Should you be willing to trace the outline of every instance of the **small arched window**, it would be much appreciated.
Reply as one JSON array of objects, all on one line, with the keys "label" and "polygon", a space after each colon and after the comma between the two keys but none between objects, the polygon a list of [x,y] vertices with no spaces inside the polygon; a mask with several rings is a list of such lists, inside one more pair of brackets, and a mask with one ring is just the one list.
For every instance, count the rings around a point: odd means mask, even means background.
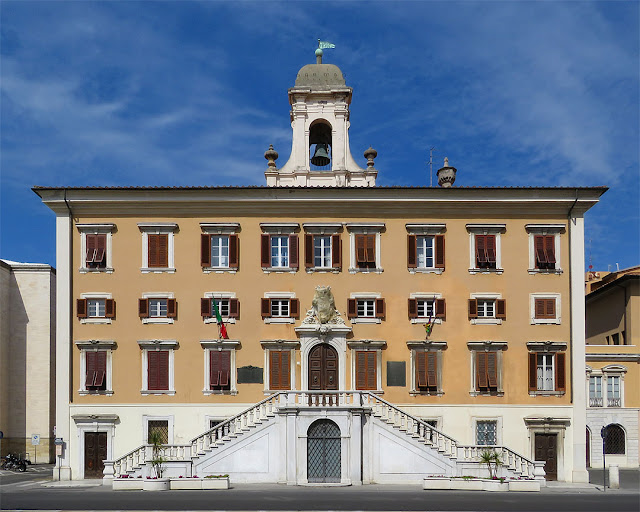
[{"label": "small arched window", "polygon": [[611,424],[606,427],[604,443],[605,447],[605,454],[625,454],[625,433],[622,427],[616,424]]}]

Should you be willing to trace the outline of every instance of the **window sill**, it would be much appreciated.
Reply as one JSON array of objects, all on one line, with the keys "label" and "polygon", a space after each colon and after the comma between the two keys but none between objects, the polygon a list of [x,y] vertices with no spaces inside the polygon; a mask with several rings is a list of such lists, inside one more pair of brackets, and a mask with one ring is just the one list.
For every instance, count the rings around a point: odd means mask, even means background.
[{"label": "window sill", "polygon": [[234,274],[238,271],[238,267],[202,267],[203,273],[208,274],[213,273],[220,274],[229,273]]},{"label": "window sill", "polygon": [[372,269],[366,268],[365,269],[359,268],[354,268],[352,267],[348,269],[349,273],[353,274],[360,273],[372,273],[379,274],[385,271],[381,268],[370,268]]},{"label": "window sill", "polygon": [[174,396],[175,394],[175,390],[141,390],[141,395],[145,396],[152,395],[160,396],[163,395]]},{"label": "window sill", "polygon": [[268,317],[264,318],[264,323],[267,324],[294,324],[296,320],[295,318],[289,317]]},{"label": "window sill", "polygon": [[[421,317],[419,318],[415,318],[411,319],[411,323],[414,324],[426,324],[430,323],[430,321],[428,317]],[[443,320],[443,319],[439,318],[435,318],[434,320],[434,324],[442,324]]]},{"label": "window sill", "polygon": [[265,274],[274,273],[296,273],[298,270],[298,268],[290,267],[263,267],[262,270]]},{"label": "window sill", "polygon": [[381,318],[351,318],[350,320],[352,324],[380,324],[382,320]]},{"label": "window sill", "polygon": [[475,319],[471,319],[471,324],[474,325],[501,325],[503,321],[502,319],[490,318],[473,318]]},{"label": "window sill", "polygon": [[472,274],[496,274],[500,275],[504,273],[504,269],[500,268],[501,269],[487,269],[473,268],[469,268],[469,273]]},{"label": "window sill", "polygon": [[408,268],[409,273],[412,274],[435,274],[439,275],[443,273],[444,272],[444,268]]},{"label": "window sill", "polygon": [[79,390],[78,393],[81,396],[89,396],[96,395],[111,396],[114,394],[113,390],[105,390],[95,391],[83,390]]},{"label": "window sill", "polygon": [[204,396],[217,395],[232,395],[234,396],[238,394],[238,390],[211,390],[205,389],[202,391]]},{"label": "window sill", "polygon": [[142,318],[142,323],[145,324],[173,324],[175,319],[173,318],[169,318],[162,317],[158,318]]},{"label": "window sill", "polygon": [[115,269],[111,268],[94,268],[83,267],[79,268],[79,273],[94,273],[98,274],[103,273],[113,273]]},{"label": "window sill", "polygon": [[332,273],[337,274],[341,272],[341,268],[339,267],[310,267],[305,269],[306,273]]},{"label": "window sill", "polygon": [[111,318],[99,317],[92,317],[90,318],[84,318],[80,319],[81,324],[109,324],[113,323]]},{"label": "window sill", "polygon": [[470,396],[475,397],[479,397],[477,396],[484,397],[503,397],[504,395],[504,391],[500,390],[502,391],[487,392],[479,391],[471,391],[469,392]]},{"label": "window sill", "polygon": [[539,390],[537,391],[529,391],[529,396],[556,396],[560,397],[565,395],[566,393],[563,391],[545,391]]},{"label": "window sill", "polygon": [[531,275],[540,274],[562,274],[564,270],[560,269],[528,269],[528,273]]},{"label": "window sill", "polygon": [[412,390],[409,392],[410,396],[435,396],[440,397],[444,395],[443,391],[439,390],[436,392],[430,392],[424,391]]},{"label": "window sill", "polygon": [[264,389],[263,392],[264,395],[267,396],[271,395],[275,393],[286,392],[294,391],[296,390],[286,389]]},{"label": "window sill", "polygon": [[555,318],[553,319],[531,319],[531,325],[538,325],[551,324],[560,325],[561,323],[561,319],[559,318]]},{"label": "window sill", "polygon": [[[225,324],[235,324],[236,322],[236,318],[222,317],[222,322]],[[207,324],[218,324],[217,320],[213,317],[204,317],[204,323]]]},{"label": "window sill", "polygon": [[160,267],[154,268],[144,267],[140,269],[142,273],[175,273],[176,269],[172,267]]},{"label": "window sill", "polygon": [[376,395],[380,395],[384,394],[384,391],[380,389],[354,389],[354,393],[355,392],[371,393]]}]

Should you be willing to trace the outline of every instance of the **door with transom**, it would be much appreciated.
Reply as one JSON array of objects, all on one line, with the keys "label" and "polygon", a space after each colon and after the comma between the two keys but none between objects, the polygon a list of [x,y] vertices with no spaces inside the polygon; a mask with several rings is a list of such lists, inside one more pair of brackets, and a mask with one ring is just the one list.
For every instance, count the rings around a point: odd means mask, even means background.
[{"label": "door with transom", "polygon": [[319,344],[310,351],[308,359],[309,378],[308,387],[309,390],[339,390],[338,373],[338,353],[334,348],[327,344]]}]

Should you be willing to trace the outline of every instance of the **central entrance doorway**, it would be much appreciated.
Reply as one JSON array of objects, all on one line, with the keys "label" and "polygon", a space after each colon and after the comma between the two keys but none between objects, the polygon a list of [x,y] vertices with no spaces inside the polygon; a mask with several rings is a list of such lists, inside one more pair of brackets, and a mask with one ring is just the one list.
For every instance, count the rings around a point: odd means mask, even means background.
[{"label": "central entrance doorway", "polygon": [[310,351],[308,361],[309,375],[308,390],[339,390],[338,375],[338,352],[331,346],[325,343],[316,346]]},{"label": "central entrance doorway", "polygon": [[557,480],[557,434],[535,434],[535,461],[545,461],[545,465],[544,467],[546,480]]},{"label": "central entrance doorway", "polygon": [[85,432],[84,437],[84,478],[103,478],[104,461],[107,457],[107,432]]},{"label": "central entrance doorway", "polygon": [[324,419],[315,421],[309,428],[307,434],[307,455],[308,459],[307,470],[307,478],[309,483],[339,483],[341,480],[341,437],[339,427],[332,421]]}]

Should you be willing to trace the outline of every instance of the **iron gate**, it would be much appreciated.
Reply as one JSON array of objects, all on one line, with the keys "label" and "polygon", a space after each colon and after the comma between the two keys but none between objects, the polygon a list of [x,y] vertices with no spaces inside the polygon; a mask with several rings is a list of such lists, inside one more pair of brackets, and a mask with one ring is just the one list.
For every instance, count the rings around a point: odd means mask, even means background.
[{"label": "iron gate", "polygon": [[326,482],[341,482],[341,439],[339,427],[333,422],[329,420],[318,420],[311,425],[308,430],[308,444],[307,449],[308,465],[307,472],[308,482],[313,482],[317,483]]}]

